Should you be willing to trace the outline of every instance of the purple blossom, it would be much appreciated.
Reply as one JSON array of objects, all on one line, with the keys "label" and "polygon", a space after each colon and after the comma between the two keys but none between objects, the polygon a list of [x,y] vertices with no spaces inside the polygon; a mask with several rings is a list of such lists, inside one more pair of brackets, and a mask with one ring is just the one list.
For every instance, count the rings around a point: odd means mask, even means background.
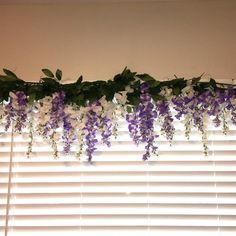
[{"label": "purple blossom", "polygon": [[234,125],[236,125],[236,106],[235,102],[233,104],[233,102],[236,98],[236,96],[235,91],[233,86],[229,86],[224,92],[225,106],[224,106],[226,110],[228,110],[231,114],[231,120]]},{"label": "purple blossom", "polygon": [[210,91],[207,91],[201,94],[196,94],[195,92],[194,96],[189,97],[187,96],[181,96],[175,97],[172,99],[173,107],[177,112],[178,113],[174,116],[178,119],[181,119],[182,116],[189,115],[191,116],[196,127],[201,131],[203,131],[203,115],[208,109],[209,108],[213,98]]},{"label": "purple blossom", "polygon": [[213,124],[214,122],[215,127],[219,127],[221,125],[222,121],[221,119],[222,115],[222,107],[224,107],[225,99],[224,95],[224,91],[217,90],[215,94],[210,96],[208,99],[212,99],[208,101],[209,107],[208,112],[207,112],[209,116],[213,116]]},{"label": "purple blossom", "polygon": [[173,96],[172,101],[173,106],[174,110],[178,113],[174,116],[179,120],[184,116],[188,114],[188,105],[194,98],[195,97],[181,96],[175,96],[177,97],[174,97]]},{"label": "purple blossom", "polygon": [[48,136],[49,132],[57,129],[58,127],[59,129],[60,122],[62,122],[65,116],[64,108],[65,108],[64,100],[65,98],[65,94],[62,90],[61,92],[57,92],[53,93],[52,104],[51,108],[49,112],[50,119],[49,120],[45,125],[43,134],[44,136]]},{"label": "purple blossom", "polygon": [[86,153],[88,157],[88,161],[91,162],[93,153],[96,149],[96,145],[98,141],[96,137],[97,132],[99,127],[99,122],[97,113],[94,111],[92,106],[90,104],[90,108],[88,111],[86,115],[86,121],[84,131],[85,129],[85,135]]},{"label": "purple blossom", "polygon": [[111,145],[110,138],[112,134],[112,123],[111,119],[110,119],[106,116],[105,116],[101,118],[101,123],[100,125],[102,128],[103,129],[101,134],[102,140],[102,142],[108,146],[109,148]]},{"label": "purple blossom", "polygon": [[70,152],[71,146],[76,138],[76,135],[74,131],[75,131],[73,125],[72,127],[72,122],[71,118],[68,114],[65,114],[64,118],[63,116],[63,135],[62,137],[64,145],[63,144],[63,149],[64,153],[68,154]]},{"label": "purple blossom", "polygon": [[7,121],[5,128],[6,132],[8,130],[12,122],[14,122],[14,130],[18,132],[21,132],[24,127],[26,126],[27,114],[27,98],[23,91],[18,91],[14,93],[10,93],[10,99],[9,103],[5,106],[6,122]]},{"label": "purple blossom", "polygon": [[138,145],[140,141],[139,128],[139,114],[138,110],[139,111],[138,107],[137,107],[133,109],[133,113],[131,114],[127,114],[126,116],[126,120],[128,123],[128,127],[129,133],[135,144]]},{"label": "purple blossom", "polygon": [[212,101],[212,95],[211,91],[206,91],[194,97],[190,105],[189,104],[189,108],[191,111],[191,115],[192,113],[194,123],[196,127],[197,127],[199,131],[204,132],[203,114],[207,113],[208,109],[209,108]]},{"label": "purple blossom", "polygon": [[65,110],[65,105],[64,101],[65,97],[65,94],[62,90],[62,92],[57,92],[53,94],[52,105],[50,113],[50,119],[49,124],[51,129],[55,129],[59,128],[59,125],[60,123],[63,119],[65,115],[64,108]]},{"label": "purple blossom", "polygon": [[[198,95],[195,92],[194,96],[189,97],[187,96],[181,97],[183,96],[176,97],[172,99],[173,105],[174,103],[174,108],[177,112],[176,118],[179,119],[183,116],[187,115],[191,118],[191,122],[193,122],[194,126],[201,132],[202,136],[202,141],[205,155],[207,155],[208,150],[207,145],[206,137],[206,133],[204,121],[204,114],[207,114],[207,112],[209,108],[212,101],[212,95],[211,91],[206,91]],[[186,134],[189,135],[189,127],[186,126]]]},{"label": "purple blossom", "polygon": [[170,110],[168,101],[164,101],[164,100],[162,101],[158,101],[156,104],[156,105],[158,112],[158,116],[163,117],[164,119],[161,125],[161,130],[164,134],[165,133],[166,138],[170,143],[173,139],[173,138],[175,130],[173,123],[173,120],[172,115]]},{"label": "purple blossom", "polygon": [[154,134],[154,122],[157,116],[157,112],[155,110],[154,105],[153,105],[151,96],[148,91],[149,87],[147,83],[143,83],[140,87],[140,104],[136,107],[134,108],[133,113],[134,114],[129,114],[125,117],[128,123],[128,127],[130,135],[133,140],[137,145],[140,143],[146,143],[145,147],[146,151],[144,155],[143,156],[143,160],[147,160],[150,157],[151,153],[155,153],[157,149],[157,148],[154,144],[155,138],[158,136]]},{"label": "purple blossom", "polygon": [[231,119],[232,123],[236,125],[236,106],[231,102],[236,98],[234,90],[232,86],[230,86],[226,89],[222,90],[217,90],[214,95],[210,94],[206,94],[209,96],[206,99],[205,105],[208,109],[208,114],[209,116],[213,116],[213,122],[215,126],[216,127],[220,126],[223,121],[223,129],[225,133],[227,128],[227,123],[225,119],[225,112],[228,110],[231,114]]},{"label": "purple blossom", "polygon": [[75,139],[76,138],[72,125],[72,121],[69,115],[65,113],[65,93],[62,91],[59,92],[57,92],[53,93],[52,98],[52,104],[51,108],[49,112],[50,119],[49,120],[45,125],[43,133],[44,136],[48,136],[50,131],[51,132],[55,132],[56,129],[60,127],[60,125],[63,125],[63,133],[62,137],[64,145],[63,148],[64,153],[67,154],[70,152],[71,145]]}]

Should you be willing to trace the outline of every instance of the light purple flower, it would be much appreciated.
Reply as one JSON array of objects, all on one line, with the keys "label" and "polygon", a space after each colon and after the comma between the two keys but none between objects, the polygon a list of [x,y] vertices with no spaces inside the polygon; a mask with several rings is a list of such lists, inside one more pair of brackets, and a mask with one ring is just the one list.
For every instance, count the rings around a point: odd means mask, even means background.
[{"label": "light purple flower", "polygon": [[85,133],[85,139],[86,149],[86,153],[88,157],[88,161],[91,162],[92,160],[92,156],[94,152],[96,149],[96,144],[98,143],[98,139],[96,137],[98,130],[99,126],[99,122],[97,113],[93,110],[93,106],[90,105],[90,109],[88,111],[86,115],[86,121],[84,129]]},{"label": "light purple flower", "polygon": [[63,135],[62,137],[64,145],[63,146],[63,150],[65,154],[68,154],[70,152],[71,148],[71,146],[76,138],[75,130],[73,126],[72,125],[72,121],[70,115],[66,114],[65,114],[63,118]]},{"label": "light purple flower", "polygon": [[64,101],[65,97],[65,93],[63,92],[55,92],[54,94],[53,92],[52,98],[51,107],[49,111],[48,110],[49,119],[45,124],[43,130],[43,136],[46,137],[53,133],[56,129],[60,127],[60,124],[63,120],[65,116],[65,111],[64,113],[65,106]]},{"label": "light purple flower", "polygon": [[225,109],[229,111],[231,115],[231,120],[234,125],[236,125],[236,102],[235,104],[236,97],[235,90],[233,86],[229,86],[224,92],[225,105]]},{"label": "light purple flower", "polygon": [[153,104],[151,96],[148,91],[149,87],[147,83],[143,83],[140,87],[140,104],[136,107],[133,109],[133,113],[132,114],[128,114],[126,115],[126,119],[128,123],[128,127],[130,135],[133,140],[137,145],[140,143],[145,143],[146,145],[145,147],[146,151],[144,155],[143,156],[143,160],[147,160],[151,155],[151,153],[155,153],[157,149],[155,145],[155,139],[157,136],[154,132],[154,122],[157,117],[157,113]]},{"label": "light purple flower", "polygon": [[102,129],[101,138],[102,136],[102,142],[108,146],[109,148],[111,145],[110,138],[112,134],[112,123],[111,119],[110,119],[106,116],[101,118],[100,126]]},{"label": "light purple flower", "polygon": [[14,122],[14,131],[19,132],[21,132],[24,127],[26,127],[27,115],[28,110],[27,109],[27,98],[23,91],[19,91],[15,92],[11,92],[9,95],[10,95],[10,99],[8,104],[5,107],[6,122],[7,121],[5,128],[6,132],[8,130],[12,122]]},{"label": "light purple flower", "polygon": [[168,101],[160,100],[162,101],[157,101],[156,105],[158,113],[158,117],[162,117],[161,129],[162,133],[164,133],[166,138],[170,143],[172,142],[175,130],[173,123],[173,120],[172,115],[170,110]]}]

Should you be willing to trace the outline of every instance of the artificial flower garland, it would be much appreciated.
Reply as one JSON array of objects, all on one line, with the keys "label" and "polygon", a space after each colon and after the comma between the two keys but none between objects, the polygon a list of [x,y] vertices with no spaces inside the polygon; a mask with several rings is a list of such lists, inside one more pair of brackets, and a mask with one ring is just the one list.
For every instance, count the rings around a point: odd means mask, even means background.
[{"label": "artificial flower garland", "polygon": [[[119,117],[126,119],[130,136],[136,145],[145,144],[145,152],[142,160],[148,160],[152,154],[158,154],[158,137],[162,134],[171,144],[175,133],[174,119],[184,121],[186,138],[189,139],[192,127],[196,128],[201,133],[204,152],[206,156],[208,152],[207,141],[207,127],[206,118],[210,117],[215,127],[222,126],[223,133],[227,134],[229,120],[236,126],[236,90],[234,84],[223,84],[211,79],[207,82],[201,82],[202,75],[192,79],[177,78],[166,81],[158,81],[147,74],[138,74],[125,68],[122,73],[115,76],[113,80],[88,82],[83,82],[82,75],[75,83],[61,84],[62,72],[58,69],[54,75],[49,69],[42,69],[45,76],[37,83],[20,80],[11,70],[3,69],[5,74],[0,76],[0,116],[6,132],[12,125],[14,132],[20,133],[27,127],[30,140],[28,144],[27,156],[31,156],[34,133],[39,134],[52,145],[54,158],[58,158],[58,143],[62,140],[65,154],[70,153],[72,146],[75,142],[78,146],[77,158],[85,151],[89,162],[91,162],[99,140],[109,147],[111,143],[111,135],[117,136],[118,124]],[[158,122],[160,129],[160,134],[156,131],[155,127]]]}]

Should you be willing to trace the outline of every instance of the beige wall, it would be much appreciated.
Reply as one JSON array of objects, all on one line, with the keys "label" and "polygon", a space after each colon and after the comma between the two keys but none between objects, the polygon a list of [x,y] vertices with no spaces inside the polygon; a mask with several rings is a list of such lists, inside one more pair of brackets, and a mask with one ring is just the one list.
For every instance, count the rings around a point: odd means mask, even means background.
[{"label": "beige wall", "polygon": [[147,72],[155,76],[159,79],[166,79],[174,74],[188,76],[195,76],[205,72],[218,79],[236,78],[236,1],[224,0],[219,1],[209,0],[195,1],[166,1],[130,3],[82,3],[78,4],[8,5],[0,5],[0,68],[6,67],[13,70],[24,79],[31,80],[37,80],[41,74],[40,69],[45,67],[62,69],[66,78],[74,78],[80,74],[84,75],[87,80],[98,79],[107,79],[123,69],[126,65],[133,70],[140,72]]}]

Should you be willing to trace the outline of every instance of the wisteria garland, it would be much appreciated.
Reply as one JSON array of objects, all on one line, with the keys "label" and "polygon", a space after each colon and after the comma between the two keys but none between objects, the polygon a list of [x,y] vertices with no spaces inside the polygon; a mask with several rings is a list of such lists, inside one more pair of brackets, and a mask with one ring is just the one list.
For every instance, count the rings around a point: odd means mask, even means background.
[{"label": "wisteria garland", "polygon": [[[201,135],[205,155],[208,155],[207,136],[208,124],[210,120],[216,128],[222,126],[222,131],[225,135],[229,130],[229,121],[236,126],[236,94],[234,85],[223,85],[218,87],[215,81],[203,84],[199,83],[199,78],[187,81],[179,79],[170,83],[164,81],[162,87],[158,87],[160,83],[149,76],[145,74],[135,77],[135,73],[131,73],[128,69],[121,73],[129,82],[123,80],[122,83],[113,84],[117,90],[111,97],[108,89],[104,95],[100,94],[97,99],[85,99],[84,103],[80,101],[81,94],[78,95],[76,102],[68,102],[68,91],[63,89],[62,85],[55,91],[50,92],[45,96],[35,99],[30,96],[22,89],[10,91],[8,101],[2,101],[0,107],[0,119],[3,123],[6,131],[12,126],[14,132],[22,133],[26,127],[29,137],[27,156],[31,157],[34,134],[35,132],[40,135],[51,144],[54,157],[58,158],[61,151],[58,145],[61,141],[63,144],[63,153],[68,154],[73,153],[72,146],[77,143],[77,155],[78,159],[84,151],[90,163],[99,143],[111,146],[111,138],[113,135],[116,139],[117,134],[119,119],[125,118],[127,122],[130,136],[136,145],[144,144],[145,150],[143,156],[143,160],[148,160],[153,154],[157,154],[158,140],[161,135],[171,144],[174,138],[176,119],[184,123],[185,129],[185,135],[188,140],[193,127],[197,128]],[[60,80],[61,74],[57,71],[56,79],[49,71],[45,71],[46,75],[50,77],[45,79],[45,83],[49,83],[54,79]],[[86,97],[87,86],[91,85],[88,83],[82,86],[79,79],[75,86],[81,85],[85,92],[82,97]],[[7,75],[0,77],[0,82],[2,77],[9,77],[17,79],[13,73],[5,70]],[[156,133],[158,129],[155,129],[157,123],[160,127],[160,133]],[[159,93],[154,95],[155,88]],[[99,86],[104,85],[104,83],[99,83]]]}]

